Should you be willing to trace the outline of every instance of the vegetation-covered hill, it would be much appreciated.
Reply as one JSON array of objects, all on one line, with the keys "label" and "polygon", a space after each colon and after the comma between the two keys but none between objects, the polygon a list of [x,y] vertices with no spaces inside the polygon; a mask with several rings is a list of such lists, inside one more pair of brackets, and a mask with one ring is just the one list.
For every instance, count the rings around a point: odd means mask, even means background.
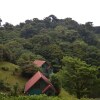
[{"label": "vegetation-covered hill", "polygon": [[[71,18],[59,19],[55,16],[54,15],[50,15],[42,20],[35,18],[31,20],[26,20],[25,22],[15,26],[9,23],[5,23],[4,25],[0,26],[0,62],[5,61],[18,65],[24,72],[28,75],[33,72],[31,71],[35,71],[34,67],[30,67],[31,62],[35,59],[44,59],[51,63],[52,66],[55,73],[55,77],[60,77],[57,79],[60,79],[61,86],[60,86],[56,83],[52,83],[56,86],[65,88],[65,90],[69,92],[71,94],[75,95],[79,98],[86,96],[89,97],[100,97],[100,27],[95,27],[92,22],[87,22],[84,24],[80,24]],[[58,69],[60,69],[59,71],[58,73]],[[13,75],[12,78],[13,80]]]},{"label": "vegetation-covered hill", "polygon": [[0,84],[1,84],[0,88],[3,88],[1,89],[0,90],[1,91],[7,91],[5,92],[9,91],[8,92],[12,90],[14,86],[14,85],[18,84],[19,86],[17,87],[21,90],[25,89],[24,88],[24,86],[27,80],[21,76],[21,70],[19,66],[8,62],[0,62]]}]

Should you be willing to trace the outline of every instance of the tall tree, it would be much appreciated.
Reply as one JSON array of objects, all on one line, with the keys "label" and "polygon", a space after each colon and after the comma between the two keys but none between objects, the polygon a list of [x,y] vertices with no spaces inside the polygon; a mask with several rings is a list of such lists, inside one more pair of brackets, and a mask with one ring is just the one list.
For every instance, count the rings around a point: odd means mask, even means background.
[{"label": "tall tree", "polygon": [[62,74],[63,72],[62,76],[63,78],[62,77],[63,81],[62,79],[63,86],[65,89],[71,93],[76,95],[78,99],[79,98],[80,99],[82,97],[86,95],[87,95],[87,97],[90,92],[91,87],[93,87],[93,84],[96,79],[97,71],[95,67],[91,67],[84,62],[83,62],[79,59],[78,58],[74,58],[66,56],[62,59],[62,61],[64,66],[63,69]]}]

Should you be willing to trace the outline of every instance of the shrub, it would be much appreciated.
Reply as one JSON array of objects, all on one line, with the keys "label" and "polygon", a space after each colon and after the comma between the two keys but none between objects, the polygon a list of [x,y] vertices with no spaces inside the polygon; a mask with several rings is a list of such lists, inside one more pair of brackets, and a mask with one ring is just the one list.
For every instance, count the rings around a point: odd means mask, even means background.
[{"label": "shrub", "polygon": [[1,69],[4,71],[9,71],[9,68],[7,67],[2,67]]},{"label": "shrub", "polygon": [[6,83],[5,85],[3,80],[0,80],[0,90],[5,91],[10,91],[10,88],[8,84]]},{"label": "shrub", "polygon": [[0,89],[1,91],[4,87],[4,81],[2,80],[0,80]]},{"label": "shrub", "polygon": [[26,65],[26,66],[22,68],[22,73],[21,73],[23,77],[29,78],[33,76],[39,69],[40,68],[35,67],[33,64],[30,64]]},{"label": "shrub", "polygon": [[58,75],[56,74],[52,74],[54,75],[51,75],[50,79],[57,92],[56,94],[58,95],[60,93],[61,89],[61,81]]}]

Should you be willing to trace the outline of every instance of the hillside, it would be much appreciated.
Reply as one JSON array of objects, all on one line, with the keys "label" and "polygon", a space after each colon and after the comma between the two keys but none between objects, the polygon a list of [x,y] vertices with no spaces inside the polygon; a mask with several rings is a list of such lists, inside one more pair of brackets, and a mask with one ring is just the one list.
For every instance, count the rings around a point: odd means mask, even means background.
[{"label": "hillside", "polygon": [[[31,66],[33,60],[37,59],[44,60],[45,60],[50,63],[54,72],[55,77],[56,77],[53,81],[56,85],[63,88],[69,93],[76,96],[78,98],[87,97],[96,98],[100,98],[100,29],[99,25],[98,27],[93,26],[93,22],[87,22],[84,24],[80,24],[71,18],[59,19],[54,15],[49,15],[51,16],[46,17],[42,20],[38,19],[39,18],[34,18],[31,20],[24,20],[26,21],[15,26],[9,23],[5,23],[3,26],[1,23],[0,32],[0,80],[2,80],[6,83],[12,85],[16,84],[16,82],[19,83],[19,87],[23,88],[24,84],[27,80],[23,78],[23,76],[26,78],[34,73],[37,69],[36,70],[34,66]],[[20,69],[23,70],[23,75],[20,75]],[[57,85],[56,78],[57,78],[59,82]]]},{"label": "hillside", "polygon": [[25,78],[21,77],[20,73],[21,75],[21,70],[19,66],[11,63],[9,62],[0,62],[0,81],[1,83],[1,79],[4,83],[4,84],[8,86],[12,89],[13,89],[13,87],[17,82],[19,84],[19,88],[22,89],[23,89],[25,84],[27,80]]}]

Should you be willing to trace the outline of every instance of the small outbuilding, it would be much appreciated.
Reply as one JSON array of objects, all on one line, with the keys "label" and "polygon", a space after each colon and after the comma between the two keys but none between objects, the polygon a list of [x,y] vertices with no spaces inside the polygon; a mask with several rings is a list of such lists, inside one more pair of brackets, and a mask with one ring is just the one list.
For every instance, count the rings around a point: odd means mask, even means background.
[{"label": "small outbuilding", "polygon": [[38,94],[46,94],[50,96],[51,95],[55,95],[56,91],[54,87],[50,82],[42,73],[38,71],[30,80],[26,83],[24,92],[29,95]]},{"label": "small outbuilding", "polygon": [[46,77],[50,77],[48,76],[53,73],[53,70],[50,64],[47,62],[43,60],[36,60],[32,63],[37,67],[41,69],[40,70]]}]

